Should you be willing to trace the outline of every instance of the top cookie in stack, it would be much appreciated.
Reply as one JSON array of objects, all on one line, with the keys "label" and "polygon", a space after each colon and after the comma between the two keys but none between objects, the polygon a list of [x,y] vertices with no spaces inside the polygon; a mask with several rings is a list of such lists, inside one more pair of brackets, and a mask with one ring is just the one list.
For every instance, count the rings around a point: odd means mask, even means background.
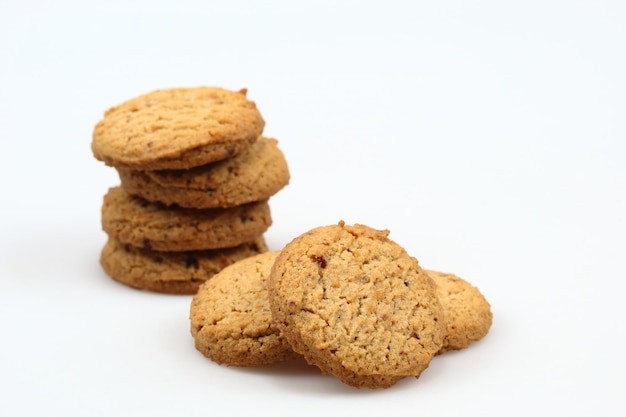
[{"label": "top cookie in stack", "polygon": [[104,118],[96,126],[93,134],[92,149],[95,158],[113,167],[140,170],[186,169],[225,159],[240,153],[253,144],[262,133],[265,123],[254,102],[247,99],[245,89],[235,93],[221,88],[201,87],[197,88],[178,88],[159,90],[131,99],[106,111]]},{"label": "top cookie in stack", "polygon": [[105,196],[102,208],[102,228],[110,236],[100,258],[104,270],[114,279],[132,287],[167,293],[194,293],[200,284],[226,266],[243,258],[268,251],[262,235],[272,223],[267,200],[287,184],[290,176],[286,161],[275,139],[261,137],[265,123],[255,104],[246,97],[246,90],[232,91],[215,87],[161,89],[132,99],[108,110],[95,127],[91,146],[95,158],[118,170],[122,187],[113,187]]}]

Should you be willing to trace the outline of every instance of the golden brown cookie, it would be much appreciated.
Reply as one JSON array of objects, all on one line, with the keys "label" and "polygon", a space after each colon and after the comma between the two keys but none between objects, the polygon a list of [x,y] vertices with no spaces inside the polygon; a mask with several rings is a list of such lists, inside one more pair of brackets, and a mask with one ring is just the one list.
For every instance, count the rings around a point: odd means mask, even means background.
[{"label": "golden brown cookie", "polygon": [[292,358],[296,356],[286,339],[281,335],[271,318],[266,284],[270,270],[278,252],[268,252],[242,260],[226,267],[201,286],[191,302],[190,313],[191,331],[196,347],[202,354],[218,363],[230,366],[257,366],[269,364]]},{"label": "golden brown cookie", "polygon": [[260,138],[245,151],[235,157],[200,167],[184,170],[141,171],[117,168],[123,186],[128,192],[150,201],[160,202],[169,205],[175,204],[186,208],[202,208],[231,207],[255,201],[267,199],[288,184],[290,176],[285,157],[278,147],[276,139]]},{"label": "golden brown cookie", "polygon": [[474,286],[468,282],[452,274],[426,270],[425,272],[432,278],[436,285],[436,292],[444,310],[445,320],[447,328],[443,346],[438,353],[443,353],[449,350],[465,349],[473,342],[482,339],[488,332],[491,326],[493,318],[490,305],[481,292]]},{"label": "golden brown cookie", "polygon": [[184,251],[226,248],[234,247],[253,240],[264,233],[272,223],[269,205],[267,200],[251,203],[226,209],[207,209],[203,210],[189,209],[173,206],[167,207],[158,203],[152,203],[129,194],[120,186],[109,189],[103,200],[101,218],[103,230],[110,236],[124,243],[138,247],[158,251]]},{"label": "golden brown cookie", "polygon": [[303,355],[308,362],[317,366],[325,373],[333,374],[349,385],[374,388],[391,386],[404,376],[419,376],[442,345],[445,332],[445,324],[442,308],[436,295],[434,282],[422,271],[416,259],[408,255],[402,247],[388,238],[389,231],[376,230],[363,225],[348,226],[341,222],[337,225],[318,227],[296,238],[284,247],[273,266],[268,286],[271,312],[278,327],[288,340],[295,351]]},{"label": "golden brown cookie", "polygon": [[130,245],[126,245],[110,237],[101,252],[100,262],[105,272],[113,279],[130,287],[164,293],[177,294],[195,294],[199,286],[227,266],[240,260],[268,251],[263,237],[259,237],[255,241],[243,244],[233,248],[204,251],[176,252],[159,252],[136,248]]},{"label": "golden brown cookie", "polygon": [[108,165],[142,170],[165,169],[184,169],[231,157],[249,147],[263,133],[264,121],[254,102],[247,99],[245,89],[237,92],[215,87],[194,87],[157,90],[129,100],[106,111],[103,118],[95,126],[91,145],[94,156]]}]

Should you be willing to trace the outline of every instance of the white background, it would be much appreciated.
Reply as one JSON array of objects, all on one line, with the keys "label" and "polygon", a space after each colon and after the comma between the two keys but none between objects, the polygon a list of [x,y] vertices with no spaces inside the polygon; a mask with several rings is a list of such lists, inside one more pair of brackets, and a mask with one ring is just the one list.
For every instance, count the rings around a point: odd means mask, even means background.
[{"label": "white background", "polygon": [[[291,1],[1,1],[0,10],[0,415],[180,416],[261,415],[289,416],[352,415],[503,416],[623,416],[626,412],[624,389],[626,340],[624,302],[626,215],[626,3],[622,1]],[[406,379],[388,390],[355,390],[300,363],[251,370],[218,366],[195,351],[188,324],[189,296],[167,296],[132,290],[109,280],[97,262],[106,237],[100,228],[100,205],[107,188],[119,184],[115,171],[92,158],[90,147],[92,128],[108,107],[157,88],[198,85],[246,88],[266,119],[265,135],[278,138],[291,168],[292,182],[271,200],[274,223],[265,236],[271,249],[279,249],[294,237],[313,227],[344,221],[385,229],[426,267],[455,273],[478,286],[492,304],[494,322],[488,337],[465,350],[437,357],[420,379]]]}]

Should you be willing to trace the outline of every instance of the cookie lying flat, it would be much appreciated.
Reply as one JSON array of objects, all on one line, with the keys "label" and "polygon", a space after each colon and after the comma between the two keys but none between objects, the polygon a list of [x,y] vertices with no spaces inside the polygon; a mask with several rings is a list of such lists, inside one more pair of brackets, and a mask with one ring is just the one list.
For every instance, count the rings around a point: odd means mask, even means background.
[{"label": "cookie lying flat", "polygon": [[256,366],[269,364],[292,358],[296,356],[285,338],[281,335],[271,319],[266,283],[272,265],[279,252],[267,252],[262,254],[245,259],[225,268],[201,286],[192,301],[190,309],[191,332],[197,349],[206,356],[218,363],[233,366]]},{"label": "cookie lying flat", "polygon": [[424,271],[432,278],[436,285],[436,293],[443,307],[447,329],[443,345],[439,353],[443,353],[449,350],[465,349],[473,342],[482,339],[488,332],[492,323],[492,314],[490,305],[479,290],[468,282],[454,275],[430,270]]},{"label": "cookie lying flat", "polygon": [[245,258],[266,252],[267,248],[263,238],[259,237],[255,241],[243,244],[234,248],[205,251],[175,252],[158,252],[146,250],[123,244],[115,239],[109,238],[101,253],[100,262],[105,272],[113,279],[130,287],[164,293],[177,294],[195,294],[199,286],[227,266]]},{"label": "cookie lying flat", "polygon": [[188,170],[139,171],[126,169],[118,169],[122,185],[128,192],[150,201],[160,202],[169,205],[175,204],[187,208],[202,208],[231,207],[255,201],[267,199],[288,184],[290,177],[287,164],[283,154],[278,147],[276,139],[259,138],[252,146],[236,157]]},{"label": "cookie lying flat", "polygon": [[269,205],[267,200],[247,204],[226,209],[211,209],[203,210],[187,209],[173,206],[167,207],[161,204],[153,203],[131,195],[118,186],[110,189],[104,197],[101,213],[102,228],[110,236],[124,243],[143,248],[158,251],[184,251],[226,248],[234,247],[253,240],[264,233],[272,223]]},{"label": "cookie lying flat", "polygon": [[348,226],[341,223],[314,229],[296,238],[284,247],[273,266],[268,286],[271,312],[278,327],[288,340],[295,351],[303,355],[308,362],[317,366],[325,373],[333,374],[349,385],[374,388],[390,386],[405,376],[419,376],[442,346],[445,329],[443,310],[436,295],[434,282],[421,270],[416,259],[408,255],[404,249],[388,238],[388,231],[379,231],[363,225]]},{"label": "cookie lying flat", "polygon": [[92,151],[96,159],[100,160],[111,166],[145,170],[160,169],[185,169],[234,156],[250,146],[261,135],[265,123],[254,103],[246,98],[246,89],[236,92],[214,87],[197,87],[193,88],[175,88],[154,91],[129,100],[108,110],[94,128],[92,143]]}]

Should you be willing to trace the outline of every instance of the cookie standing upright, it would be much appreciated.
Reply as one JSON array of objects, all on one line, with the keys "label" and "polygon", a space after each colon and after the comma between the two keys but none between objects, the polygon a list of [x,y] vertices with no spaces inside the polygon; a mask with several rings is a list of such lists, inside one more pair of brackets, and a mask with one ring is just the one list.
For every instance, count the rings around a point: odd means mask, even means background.
[{"label": "cookie standing upright", "polygon": [[419,376],[442,345],[445,332],[443,310],[436,295],[433,281],[421,269],[416,259],[412,257],[400,246],[388,238],[388,231],[379,231],[363,225],[348,226],[341,222],[337,225],[325,226],[311,230],[296,238],[284,247],[273,266],[268,287],[271,312],[278,327],[288,340],[295,351],[303,355],[308,362],[317,366],[325,373],[333,374],[349,385],[374,388],[391,386],[404,376]]},{"label": "cookie standing upright", "polygon": [[191,331],[197,350],[217,363],[233,366],[257,366],[270,364],[292,358],[297,356],[287,341],[279,332],[271,317],[267,292],[267,282],[270,270],[278,252],[268,252],[242,260],[225,268],[201,286],[191,302],[190,313]]},{"label": "cookie standing upright", "polygon": [[91,147],[95,158],[111,166],[143,170],[166,169],[186,169],[231,157],[248,148],[262,133],[265,123],[254,102],[247,99],[245,89],[237,92],[215,87],[192,87],[157,90],[126,101],[108,110],[94,128]]}]

